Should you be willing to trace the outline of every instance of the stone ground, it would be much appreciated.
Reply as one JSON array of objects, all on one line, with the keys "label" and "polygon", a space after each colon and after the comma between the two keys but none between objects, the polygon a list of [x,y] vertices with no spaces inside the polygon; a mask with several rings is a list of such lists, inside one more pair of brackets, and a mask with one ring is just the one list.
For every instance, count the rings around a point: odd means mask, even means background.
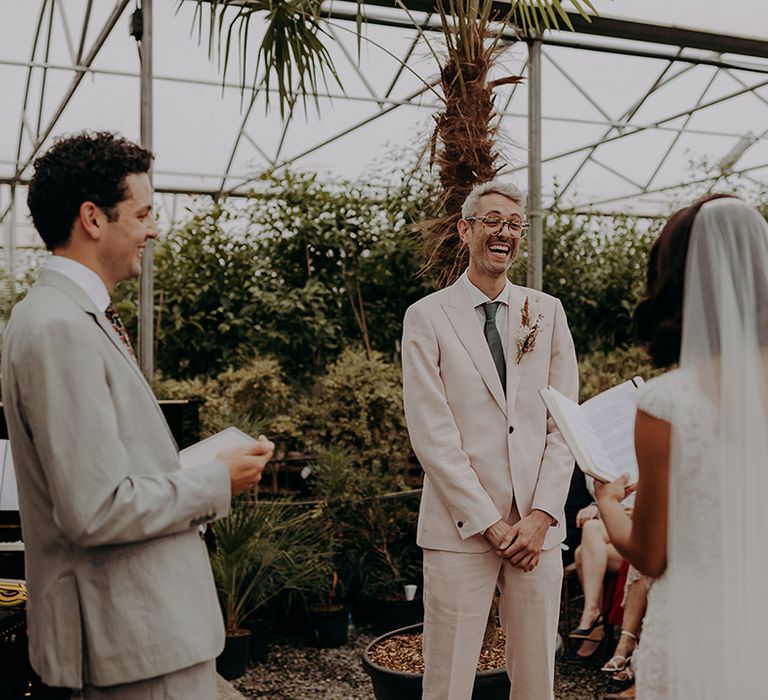
[{"label": "stone ground", "polygon": [[[346,646],[336,649],[319,649],[307,646],[299,640],[279,639],[272,641],[267,661],[252,664],[245,676],[231,683],[245,698],[268,698],[272,700],[374,700],[370,679],[363,670],[361,662],[362,651],[375,636],[363,630],[354,632]],[[621,686],[613,681],[597,667],[582,668],[558,663],[556,686],[556,700],[599,700],[607,692],[619,690]]]}]

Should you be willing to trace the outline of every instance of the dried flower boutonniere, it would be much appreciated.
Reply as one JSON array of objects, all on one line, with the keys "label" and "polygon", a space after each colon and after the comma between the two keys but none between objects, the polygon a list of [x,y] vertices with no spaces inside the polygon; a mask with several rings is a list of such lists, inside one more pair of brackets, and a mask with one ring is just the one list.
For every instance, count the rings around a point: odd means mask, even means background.
[{"label": "dried flower boutonniere", "polygon": [[519,364],[525,354],[533,350],[535,346],[537,337],[541,330],[540,324],[543,319],[543,315],[539,313],[533,321],[530,316],[529,301],[527,295],[521,310],[521,327],[518,332],[517,337],[517,350],[516,363]]}]

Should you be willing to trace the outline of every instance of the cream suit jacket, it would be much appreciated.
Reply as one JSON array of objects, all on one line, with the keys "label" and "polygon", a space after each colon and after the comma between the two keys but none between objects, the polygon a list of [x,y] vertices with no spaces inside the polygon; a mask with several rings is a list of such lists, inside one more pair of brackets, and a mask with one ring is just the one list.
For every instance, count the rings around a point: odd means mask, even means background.
[{"label": "cream suit jacket", "polygon": [[[547,532],[544,549],[552,548],[564,539],[564,507],[574,462],[564,440],[555,427],[538,392],[549,384],[576,401],[578,390],[578,373],[573,343],[562,306],[557,299],[542,292],[514,285],[510,288],[506,397],[466,286],[460,281],[413,304],[405,314],[402,348],[405,413],[412,446],[425,472],[417,535],[418,544],[423,548],[461,552],[483,552],[491,548],[480,532],[502,518],[510,522],[513,502],[522,518],[535,508],[552,515],[558,523]],[[518,332],[521,326],[521,309],[527,296],[532,319],[542,313],[541,330],[534,349],[516,363]]]},{"label": "cream suit jacket", "polygon": [[224,631],[208,557],[196,526],[227,514],[231,487],[227,467],[220,461],[181,472],[176,445],[150,387],[109,322],[77,284],[55,271],[44,269],[26,298],[15,307],[4,335],[1,388],[18,483],[29,595],[28,611],[30,658],[34,668],[48,685],[80,688],[84,682],[104,687],[167,674],[216,657],[223,647]]}]

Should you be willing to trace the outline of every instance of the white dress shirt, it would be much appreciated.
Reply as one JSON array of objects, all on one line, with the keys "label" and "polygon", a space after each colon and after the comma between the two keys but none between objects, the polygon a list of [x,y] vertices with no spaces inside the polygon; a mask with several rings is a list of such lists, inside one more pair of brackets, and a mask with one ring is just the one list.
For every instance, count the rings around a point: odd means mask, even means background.
[{"label": "white dress shirt", "polygon": [[462,281],[468,289],[472,303],[475,309],[483,333],[486,319],[483,304],[492,301],[501,303],[497,310],[495,321],[504,352],[505,358],[508,358],[509,301],[509,295],[511,284],[508,279],[500,294],[494,299],[489,298],[471,282],[468,276],[468,271],[465,270],[461,277]]},{"label": "white dress shirt", "polygon": [[97,309],[105,311],[111,302],[107,287],[97,273],[81,263],[59,255],[52,255],[44,262],[44,267],[59,273],[70,279],[80,287],[93,302]]}]

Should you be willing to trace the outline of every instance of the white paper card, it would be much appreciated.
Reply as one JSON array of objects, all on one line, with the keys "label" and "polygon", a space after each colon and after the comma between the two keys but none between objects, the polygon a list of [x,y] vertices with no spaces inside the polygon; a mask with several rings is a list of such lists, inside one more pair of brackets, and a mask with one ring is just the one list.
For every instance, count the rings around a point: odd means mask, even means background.
[{"label": "white paper card", "polygon": [[236,427],[232,426],[180,451],[179,456],[182,468],[188,468],[213,462],[221,451],[232,448],[249,446],[259,441]]},{"label": "white paper card", "polygon": [[19,511],[19,504],[16,477],[9,440],[0,440],[0,511]]}]

